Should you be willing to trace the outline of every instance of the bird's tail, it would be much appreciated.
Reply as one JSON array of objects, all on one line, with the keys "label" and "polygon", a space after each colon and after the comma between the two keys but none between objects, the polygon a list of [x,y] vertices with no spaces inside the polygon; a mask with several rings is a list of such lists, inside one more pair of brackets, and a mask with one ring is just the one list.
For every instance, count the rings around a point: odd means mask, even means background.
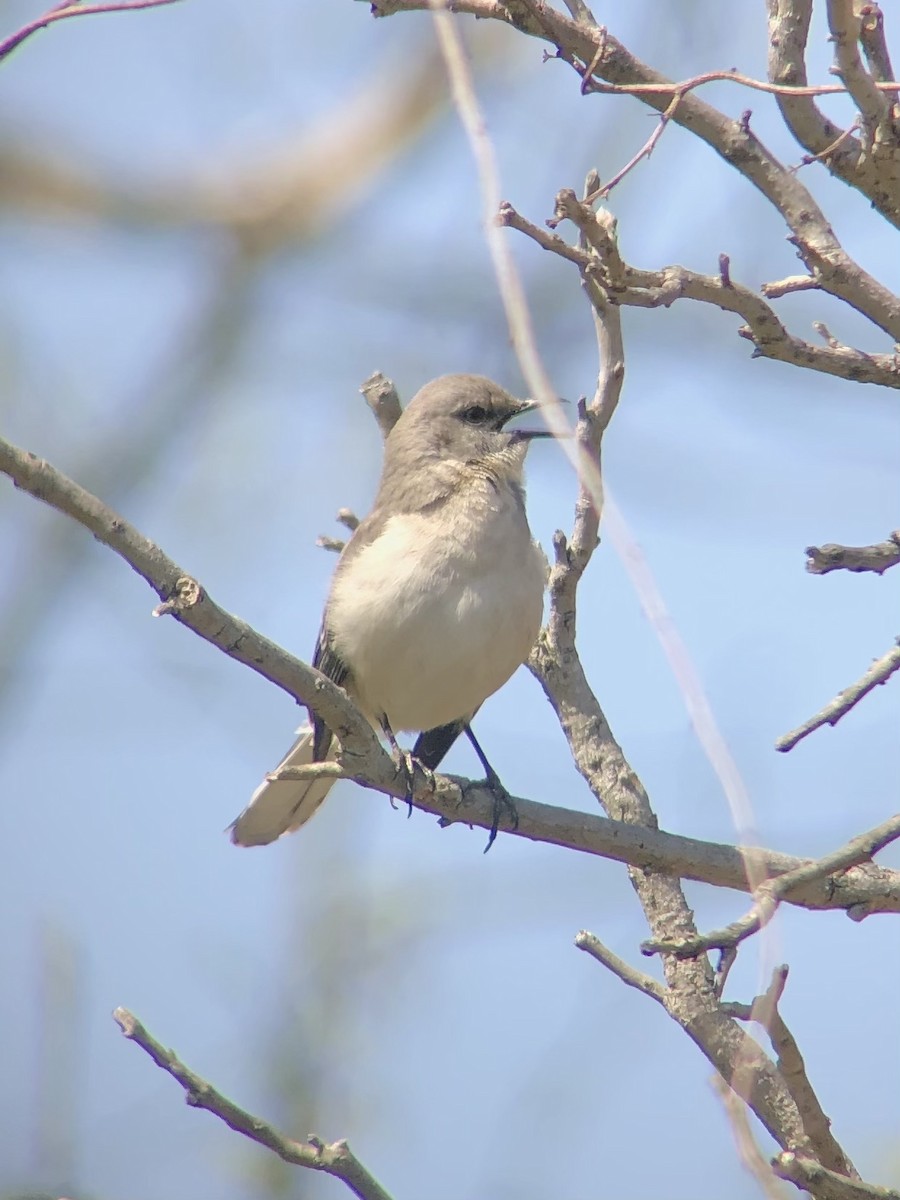
[{"label": "bird's tail", "polygon": [[[269,844],[284,834],[295,830],[311,818],[324,800],[334,783],[334,779],[322,778],[306,780],[266,780],[256,789],[247,806],[230,827],[231,840],[235,845],[252,846]],[[313,762],[313,732],[304,728],[289,752],[276,769],[306,765]]]}]

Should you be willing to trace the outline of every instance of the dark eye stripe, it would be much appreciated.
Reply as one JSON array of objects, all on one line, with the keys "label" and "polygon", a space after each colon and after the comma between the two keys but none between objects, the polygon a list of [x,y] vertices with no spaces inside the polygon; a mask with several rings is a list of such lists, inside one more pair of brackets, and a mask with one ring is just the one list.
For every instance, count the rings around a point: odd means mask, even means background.
[{"label": "dark eye stripe", "polygon": [[487,422],[490,418],[490,413],[485,407],[478,405],[474,405],[462,411],[461,415],[462,419],[471,424],[482,424]]}]

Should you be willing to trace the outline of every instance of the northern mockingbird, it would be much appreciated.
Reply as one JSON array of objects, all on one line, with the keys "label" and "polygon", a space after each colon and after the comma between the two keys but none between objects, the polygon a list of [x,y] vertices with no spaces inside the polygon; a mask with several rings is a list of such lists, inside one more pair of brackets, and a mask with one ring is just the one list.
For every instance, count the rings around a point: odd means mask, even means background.
[{"label": "northern mockingbird", "polygon": [[[470,737],[495,797],[492,841],[502,808],[511,803],[468,725],[485,699],[502,687],[529,654],[540,628],[547,568],[545,556],[531,536],[524,505],[523,465],[531,439],[553,435],[546,429],[506,429],[509,420],[537,407],[536,401],[517,399],[485,377],[461,374],[441,377],[424,386],[409,404],[386,439],[380,484],[372,511],[358,526],[340,556],[327,601],[312,664],[343,688],[398,755],[396,732],[420,732],[412,754],[426,768],[434,770],[462,731]],[[324,800],[334,780],[322,779],[297,781],[266,779],[231,827],[232,842],[242,846],[267,844],[307,822]],[[332,756],[332,732],[314,715],[311,729],[303,731],[277,769],[325,760]]]}]

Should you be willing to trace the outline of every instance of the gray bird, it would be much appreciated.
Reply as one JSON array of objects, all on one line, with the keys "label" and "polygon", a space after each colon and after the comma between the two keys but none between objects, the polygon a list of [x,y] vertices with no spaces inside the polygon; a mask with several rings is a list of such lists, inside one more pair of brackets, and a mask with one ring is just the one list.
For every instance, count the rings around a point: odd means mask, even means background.
[{"label": "gray bird", "polygon": [[[501,688],[530,653],[540,627],[548,562],[531,535],[526,516],[523,471],[527,449],[533,438],[553,436],[547,429],[506,429],[509,420],[538,407],[535,401],[517,399],[486,377],[464,374],[443,376],[427,384],[414,396],[386,440],[382,476],[372,512],[358,526],[339,557],[312,663],[347,692],[376,730],[384,734],[397,754],[396,732],[420,731],[412,755],[433,771],[462,731],[468,734],[495,796],[492,842],[502,809],[510,800],[470,730],[470,721],[485,699]],[[231,827],[232,842],[242,846],[267,844],[307,822],[325,798],[333,780],[265,780]],[[332,733],[314,716],[311,730],[302,731],[278,769],[332,758]]]}]

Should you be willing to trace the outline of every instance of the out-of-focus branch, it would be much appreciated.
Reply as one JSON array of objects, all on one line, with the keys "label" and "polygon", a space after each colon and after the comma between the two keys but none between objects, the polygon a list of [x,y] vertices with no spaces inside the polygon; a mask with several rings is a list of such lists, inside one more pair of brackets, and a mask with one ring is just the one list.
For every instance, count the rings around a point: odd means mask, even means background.
[{"label": "out-of-focus branch", "polygon": [[900,636],[896,645],[884,655],[875,661],[860,679],[845,689],[817,713],[795,729],[779,738],[775,744],[776,749],[783,752],[789,751],[799,742],[815,730],[827,724],[834,725],[876,687],[884,684],[900,667]]},{"label": "out-of-focus branch", "polygon": [[[213,270],[191,320],[183,323],[159,364],[147,368],[148,379],[124,399],[123,419],[96,437],[74,462],[73,473],[90,487],[119,503],[147,482],[156,466],[216,400],[216,384],[227,372],[242,349],[257,270],[239,253],[229,254]],[[0,643],[6,648],[0,664],[0,714],[14,702],[19,710],[30,677],[24,665],[45,623],[65,601],[68,590],[88,563],[89,541],[72,536],[72,527],[49,521],[35,530],[25,561],[17,567],[0,615]]]},{"label": "out-of-focus branch", "polygon": [[177,0],[117,0],[105,3],[85,4],[77,0],[65,0],[0,42],[0,62],[23,42],[37,32],[53,23],[73,17],[160,7],[177,2]]},{"label": "out-of-focus branch", "polygon": [[[161,597],[161,608],[228,655],[270,680],[299,702],[312,706],[337,733],[343,748],[341,762],[348,776],[360,784],[405,799],[408,784],[346,695],[329,680],[215,604],[199,584],[138,531],[91,494],[36,457],[0,439],[0,471],[10,477],[17,486],[77,521],[133,567]],[[741,848],[672,835],[655,828],[515,798],[520,820],[514,835],[616,860],[644,871],[656,871],[747,892],[748,855],[756,872],[775,877],[805,865],[802,859],[759,848]],[[811,909],[842,909],[858,919],[875,912],[900,912],[900,873],[869,864],[829,877],[794,884],[783,900]],[[418,809],[440,817],[444,823],[463,823],[490,830],[495,799],[489,790],[457,777],[436,775],[433,782],[417,780],[413,802]],[[594,777],[586,746],[582,745],[582,767]],[[619,764],[625,783],[631,771]]]},{"label": "out-of-focus branch", "polygon": [[133,1041],[145,1051],[156,1065],[173,1077],[184,1089],[187,1105],[206,1110],[224,1122],[228,1127],[273,1152],[286,1162],[328,1174],[343,1181],[358,1200],[391,1200],[390,1196],[356,1157],[344,1140],[328,1144],[311,1135],[306,1142],[298,1142],[280,1133],[271,1125],[239,1107],[182,1063],[172,1050],[167,1049],[152,1036],[131,1012],[119,1006],[112,1015],[127,1039]]},{"label": "out-of-focus branch", "polygon": [[402,67],[388,55],[359,86],[351,89],[319,121],[253,161],[243,163],[209,162],[192,175],[169,184],[122,181],[122,177],[85,164],[84,156],[65,158],[57,146],[42,152],[30,146],[11,144],[0,149],[0,204],[33,220],[41,218],[120,222],[141,228],[199,226],[217,228],[236,240],[246,255],[268,255],[287,245],[319,236],[358,204],[375,177],[427,130],[446,103],[435,53],[425,49],[407,56]]},{"label": "out-of-focus branch", "polygon": [[835,874],[871,860],[876,853],[900,837],[900,815],[896,815],[871,830],[855,837],[837,850],[814,861],[802,864],[790,872],[775,879],[768,880],[754,889],[755,903],[745,916],[720,930],[678,941],[671,939],[658,940],[644,943],[641,947],[643,954],[672,953],[679,957],[690,957],[716,949],[722,950],[734,947],[768,923],[784,897],[794,886]]},{"label": "out-of-focus branch", "polygon": [[[433,52],[412,56],[410,68],[384,61],[364,83],[302,135],[251,169],[225,171],[222,164],[168,190],[133,187],[87,172],[82,164],[56,167],[52,159],[35,159],[31,151],[0,150],[0,204],[23,209],[31,220],[41,212],[155,224],[201,223],[222,228],[228,239],[226,247],[213,243],[221,259],[191,321],[180,323],[174,345],[158,368],[145,367],[141,387],[122,405],[128,419],[91,444],[74,467],[75,476],[119,504],[140,486],[181,435],[216,398],[215,384],[241,350],[248,307],[264,256],[285,242],[316,238],[360,200],[369,181],[426,128],[445,102]],[[35,637],[84,564],[88,543],[72,538],[67,528],[55,524],[38,535],[0,616],[0,641],[8,650],[0,667],[0,706],[11,697]]]},{"label": "out-of-focus branch", "polygon": [[806,570],[812,574],[823,575],[836,570],[845,570],[858,573],[869,572],[880,574],[900,563],[900,530],[895,530],[883,542],[861,547],[856,547],[831,543],[820,546],[809,546],[804,550],[807,557]]},{"label": "out-of-focus branch", "polygon": [[[596,273],[619,305],[647,308],[667,307],[684,298],[711,305],[740,316],[748,323],[737,332],[752,343],[754,356],[765,357],[850,380],[900,389],[900,356],[894,353],[872,355],[844,345],[818,345],[803,340],[790,333],[764,298],[731,278],[727,257],[723,257],[723,268],[717,276],[701,274],[675,264],[655,271],[640,270],[623,262],[614,240],[600,233],[593,258],[580,248],[569,245],[562,237],[530,222],[507,203],[500,208],[500,222],[527,235],[542,248],[574,263],[580,270]],[[769,286],[777,295],[818,285],[806,276]]]},{"label": "out-of-focus branch", "polygon": [[722,1004],[723,1010],[737,1019],[758,1022],[766,1032],[777,1057],[777,1065],[802,1115],[804,1125],[820,1163],[844,1176],[858,1178],[858,1174],[831,1132],[831,1124],[808,1077],[804,1060],[797,1043],[784,1021],[778,1009],[778,1004],[783,993],[789,970],[785,964],[775,968],[769,988],[749,1005],[727,1002]]}]

